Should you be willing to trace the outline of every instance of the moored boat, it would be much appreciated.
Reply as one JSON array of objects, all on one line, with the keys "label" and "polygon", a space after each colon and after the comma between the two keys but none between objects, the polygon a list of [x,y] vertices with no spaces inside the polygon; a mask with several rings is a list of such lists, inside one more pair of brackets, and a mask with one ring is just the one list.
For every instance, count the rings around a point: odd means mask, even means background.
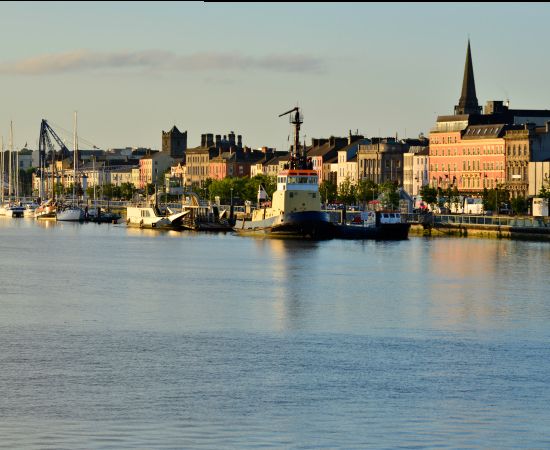
[{"label": "moored boat", "polygon": [[2,215],[15,218],[16,217],[23,217],[24,215],[25,209],[23,206],[14,204],[13,203],[9,203],[0,207],[0,215]]},{"label": "moored boat", "polygon": [[335,237],[343,239],[365,239],[388,240],[403,240],[407,239],[411,224],[404,220],[399,212],[391,211],[366,211],[359,214],[349,223],[339,224],[335,225]]},{"label": "moored boat", "polygon": [[132,227],[162,229],[181,229],[183,219],[190,211],[185,211],[178,213],[174,213],[167,208],[166,211],[161,211],[157,205],[153,205],[149,206],[127,206],[126,221],[127,226]]},{"label": "moored boat", "polygon": [[330,221],[328,213],[321,211],[321,204],[318,183],[318,173],[313,170],[311,161],[306,158],[305,147],[301,147],[299,137],[299,130],[303,119],[298,107],[280,115],[292,114],[290,122],[295,126],[295,139],[288,166],[277,175],[277,189],[273,194],[271,206],[256,209],[248,216],[243,216],[236,219],[234,229],[241,234],[256,234],[270,236],[307,238],[312,239],[324,239],[333,237],[334,231],[334,226]]}]

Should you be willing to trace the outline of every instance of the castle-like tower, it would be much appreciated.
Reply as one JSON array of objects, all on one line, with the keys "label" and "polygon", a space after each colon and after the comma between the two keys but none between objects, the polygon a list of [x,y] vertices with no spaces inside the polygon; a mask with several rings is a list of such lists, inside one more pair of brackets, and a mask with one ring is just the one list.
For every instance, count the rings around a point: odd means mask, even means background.
[{"label": "castle-like tower", "polygon": [[166,132],[162,131],[162,151],[169,153],[171,157],[176,159],[183,158],[185,154],[187,147],[187,131],[183,132],[183,133],[178,130],[176,126],[173,126],[173,128]]},{"label": "castle-like tower", "polygon": [[468,40],[467,52],[464,73],[461,96],[459,100],[459,104],[454,107],[455,115],[472,114],[480,114],[482,109],[478,104],[476,93],[472,61],[470,45],[470,41]]}]

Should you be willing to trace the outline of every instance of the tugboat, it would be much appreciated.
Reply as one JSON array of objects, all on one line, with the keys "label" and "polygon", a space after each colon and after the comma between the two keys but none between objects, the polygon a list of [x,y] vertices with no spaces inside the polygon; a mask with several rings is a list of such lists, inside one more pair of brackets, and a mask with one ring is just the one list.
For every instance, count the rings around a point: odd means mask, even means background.
[{"label": "tugboat", "polygon": [[325,239],[334,237],[334,226],[330,220],[329,214],[321,211],[321,204],[318,186],[318,174],[313,169],[311,160],[306,159],[305,147],[300,146],[299,134],[300,126],[303,122],[303,117],[297,106],[291,110],[279,115],[279,117],[290,114],[290,121],[295,127],[294,145],[292,149],[288,165],[277,176],[277,189],[273,194],[271,206],[254,210],[251,215],[237,218],[235,222],[234,230],[241,234],[251,234],[275,237],[290,237],[312,239]]}]

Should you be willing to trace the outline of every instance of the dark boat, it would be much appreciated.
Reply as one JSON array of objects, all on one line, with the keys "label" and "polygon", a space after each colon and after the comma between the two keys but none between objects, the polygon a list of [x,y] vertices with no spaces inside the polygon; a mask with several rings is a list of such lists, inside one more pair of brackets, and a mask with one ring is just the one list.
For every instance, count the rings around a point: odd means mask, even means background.
[{"label": "dark boat", "polygon": [[407,240],[411,224],[403,221],[400,212],[368,211],[356,216],[352,222],[344,224],[335,224],[334,237],[342,239],[364,239],[387,240]]}]

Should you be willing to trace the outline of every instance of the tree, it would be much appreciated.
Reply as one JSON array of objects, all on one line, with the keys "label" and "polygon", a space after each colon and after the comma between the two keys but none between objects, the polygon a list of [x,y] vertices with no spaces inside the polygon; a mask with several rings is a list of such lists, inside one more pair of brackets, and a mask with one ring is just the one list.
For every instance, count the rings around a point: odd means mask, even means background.
[{"label": "tree", "polygon": [[323,180],[319,187],[320,196],[324,199],[324,203],[332,203],[336,200],[337,196],[337,188],[336,184],[329,180]]},{"label": "tree", "polygon": [[543,185],[540,190],[538,196],[542,198],[550,199],[550,187],[546,187]]},{"label": "tree", "polygon": [[431,205],[432,209],[433,209],[435,204],[437,203],[438,195],[437,189],[428,185],[425,185],[421,187],[420,192],[423,202],[428,203],[426,204]]},{"label": "tree", "polygon": [[354,203],[356,196],[356,186],[352,184],[350,179],[347,176],[343,182],[342,182],[338,188],[338,199],[343,203],[348,205]]},{"label": "tree", "polygon": [[523,214],[527,212],[528,210],[528,204],[527,200],[523,197],[515,197],[517,198],[513,198],[510,202],[512,211],[516,214]]},{"label": "tree", "polygon": [[370,200],[374,200],[378,193],[378,185],[369,179],[363,179],[358,182],[356,192],[357,200],[362,203],[364,209],[365,204]]},{"label": "tree", "polygon": [[132,183],[126,182],[127,183],[122,183],[120,187],[120,196],[121,198],[126,200],[130,200],[133,198],[135,191],[135,187]]},{"label": "tree", "polygon": [[399,208],[399,202],[400,198],[399,193],[397,189],[397,184],[389,180],[379,185],[380,192],[380,196],[382,207],[386,209],[395,210]]}]

